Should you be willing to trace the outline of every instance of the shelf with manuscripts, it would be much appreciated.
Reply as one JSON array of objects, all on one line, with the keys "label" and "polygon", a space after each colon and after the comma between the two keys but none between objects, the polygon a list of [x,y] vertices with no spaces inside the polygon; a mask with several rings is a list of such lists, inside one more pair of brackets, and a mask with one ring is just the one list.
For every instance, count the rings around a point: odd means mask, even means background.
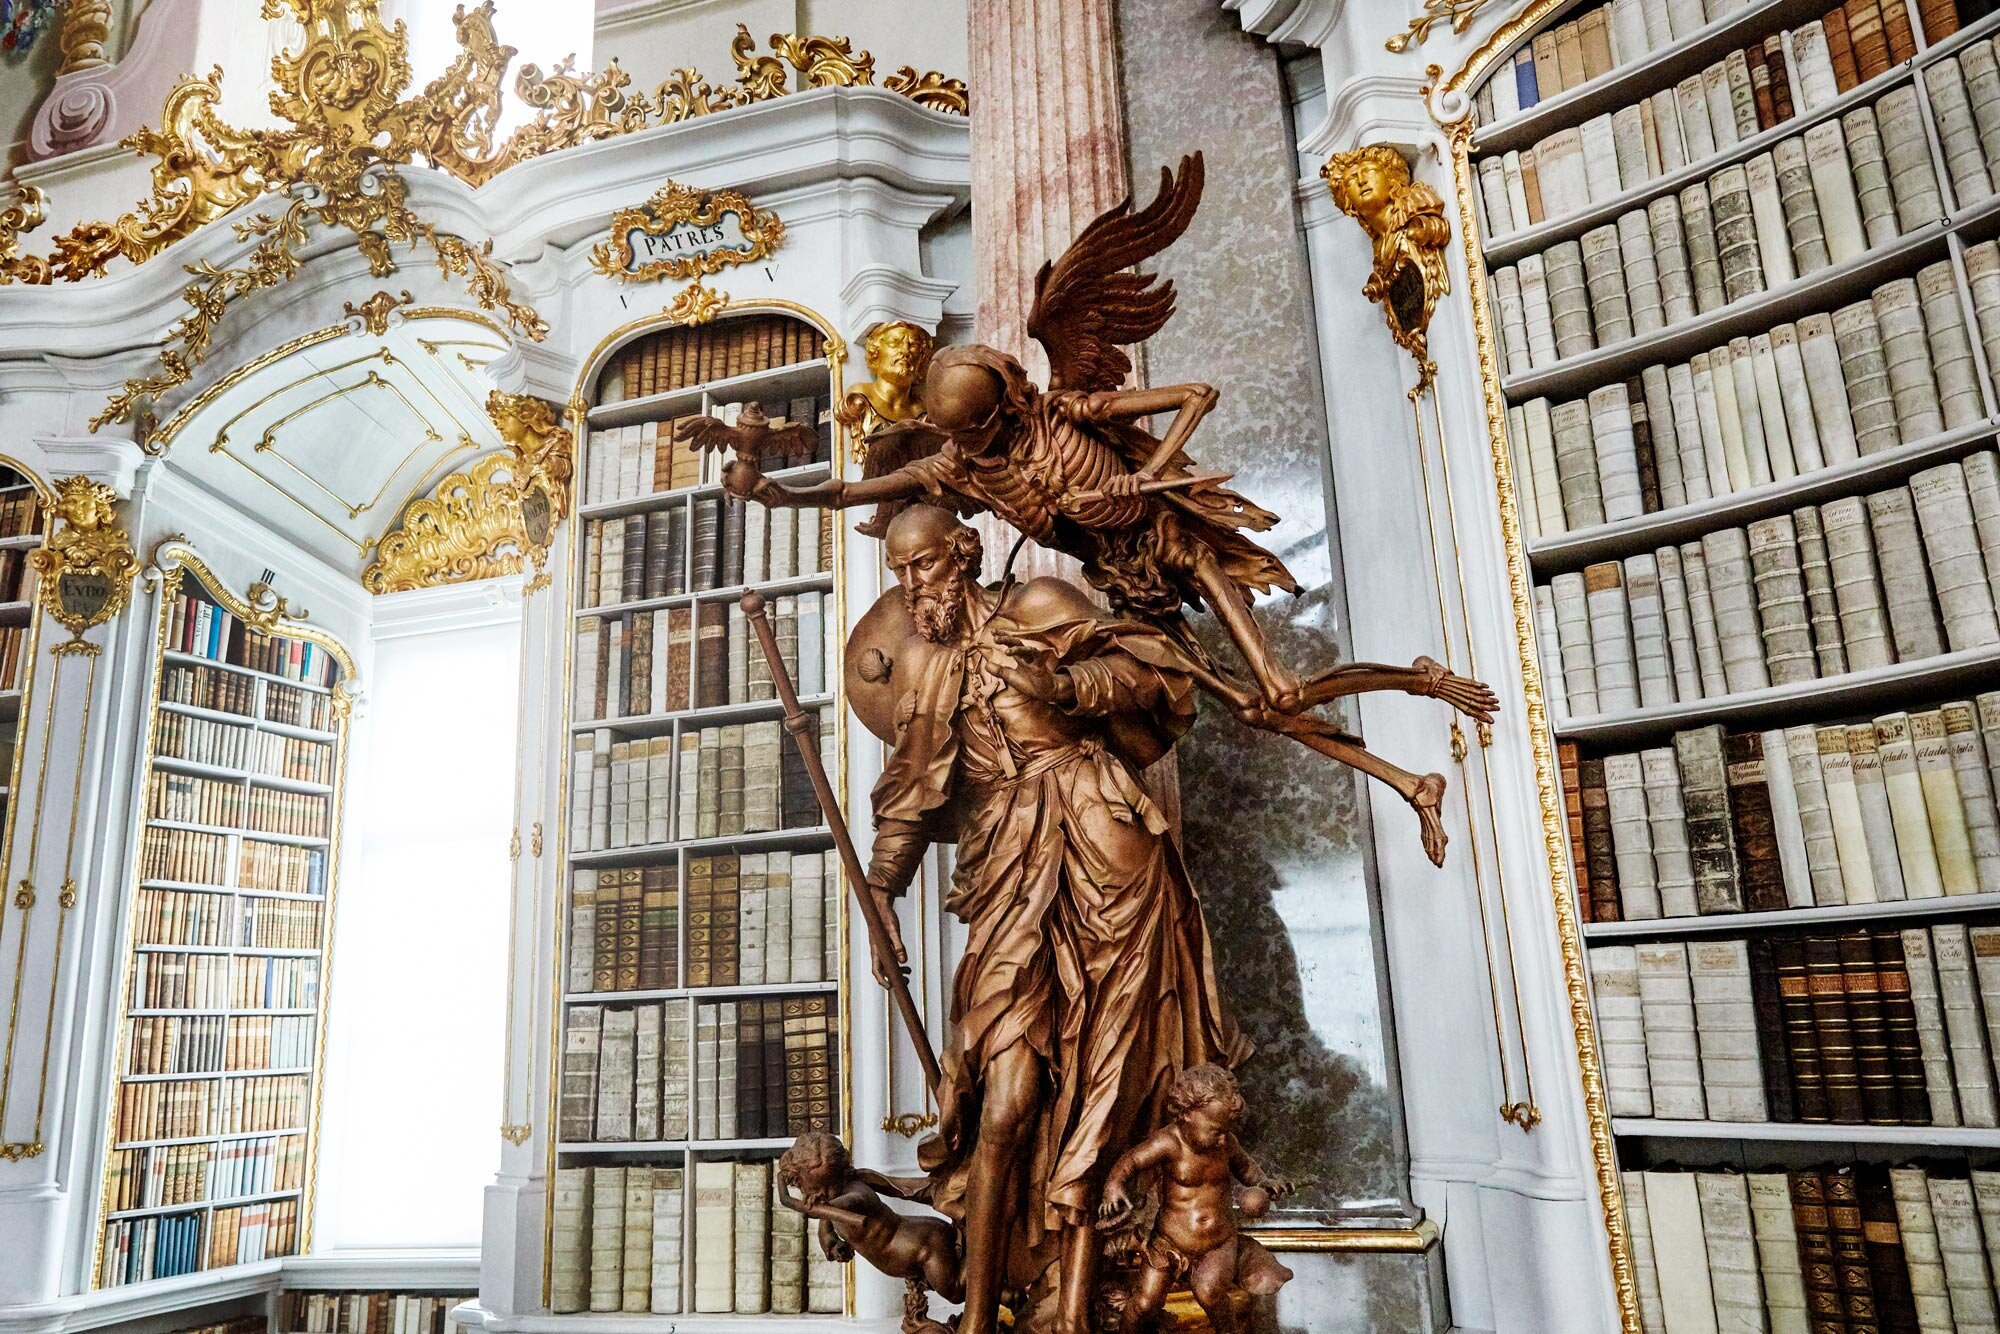
[{"label": "shelf with manuscripts", "polygon": [[143,1282],[303,1252],[312,1204],[311,1166],[346,753],[348,662],[344,651],[317,631],[284,622],[257,623],[248,604],[223,589],[191,553],[169,547],[159,606],[146,765],[135,832],[135,881],[128,908],[94,1278],[98,1288]]},{"label": "shelf with manuscripts", "polygon": [[0,835],[12,816],[12,793],[18,785],[20,761],[17,751],[21,705],[36,657],[39,618],[32,616],[36,592],[34,574],[26,562],[29,551],[45,543],[51,520],[41,487],[30,476],[0,459],[0,784]]},{"label": "shelf with manuscripts", "polygon": [[704,1313],[744,1318],[845,1312],[845,1268],[809,1254],[803,1217],[775,1202],[774,1161],[800,1132],[846,1130],[844,910],[835,853],[739,598],[749,588],[764,594],[786,666],[816,727],[821,761],[839,785],[842,728],[829,676],[840,655],[838,516],[744,505],[726,496],[718,479],[724,456],[697,453],[675,438],[677,424],[698,413],[734,424],[753,403],[791,442],[766,464],[767,475],[800,486],[832,475],[839,380],[818,328],[785,315],[755,314],[648,334],[619,350],[586,420],[572,655],[565,957],[550,1232],[550,1304],[555,1314]]}]

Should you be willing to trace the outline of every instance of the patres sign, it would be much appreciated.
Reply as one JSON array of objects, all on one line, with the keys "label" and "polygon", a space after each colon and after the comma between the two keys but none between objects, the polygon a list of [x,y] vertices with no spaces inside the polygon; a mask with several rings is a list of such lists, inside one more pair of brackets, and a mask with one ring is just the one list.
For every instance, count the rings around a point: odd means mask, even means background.
[{"label": "patres sign", "polygon": [[692,278],[717,273],[727,266],[750,263],[770,256],[783,239],[783,223],[773,212],[757,210],[747,197],[735,190],[704,191],[669,181],[641,207],[618,210],[611,220],[610,235],[591,250],[591,263],[598,272],[626,282]]}]

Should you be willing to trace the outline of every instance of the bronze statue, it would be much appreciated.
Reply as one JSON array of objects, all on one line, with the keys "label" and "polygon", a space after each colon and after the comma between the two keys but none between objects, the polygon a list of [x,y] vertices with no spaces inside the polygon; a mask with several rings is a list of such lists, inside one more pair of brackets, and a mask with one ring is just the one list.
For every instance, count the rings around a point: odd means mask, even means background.
[{"label": "bronze statue", "polygon": [[[1235,1321],[1245,1300],[1272,1295],[1292,1275],[1237,1227],[1231,1206],[1253,1218],[1282,1190],[1234,1140],[1243,1102],[1229,1073],[1252,1053],[1220,998],[1203,911],[1166,822],[1139,781],[1193,723],[1197,688],[1224,700],[1243,722],[1284,734],[1392,783],[1416,808],[1431,857],[1442,859],[1441,776],[1405,774],[1314,710],[1340,695],[1388,687],[1438,697],[1483,720],[1497,707],[1490,690],[1421,658],[1410,669],[1353,663],[1301,677],[1275,659],[1250,611],[1250,594],[1297,587],[1280,560],[1245,536],[1277,520],[1197,468],[1182,447],[1217,396],[1207,385],[1121,390],[1131,363],[1117,345],[1149,337],[1172,314],[1173,288],[1128,270],[1182,232],[1200,194],[1201,159],[1189,158],[1144,212],[1123,204],[1093,222],[1064,256],[1041,272],[1029,328],[1050,352],[1054,387],[1041,392],[1012,357],[989,347],[945,348],[932,358],[920,415],[872,432],[863,480],[789,488],[762,477],[763,437],[702,427],[695,447],[733,448],[728,491],[770,505],[882,505],[872,522],[897,583],[856,623],[845,654],[846,703],[891,750],[872,797],[876,838],[865,874],[847,836],[758,598],[744,601],[868,927],[876,975],[896,1001],[937,1099],[939,1129],[918,1147],[926,1178],[911,1183],[852,1168],[837,1140],[808,1137],[786,1155],[784,1202],[822,1220],[822,1240],[910,1283],[905,1330],[945,1334],[927,1312],[928,1292],[964,1299],[957,1334],[996,1334],[1004,1311],[1017,1334],[1088,1334],[1112,1286],[1099,1219],[1144,1234],[1144,1262],[1119,1327],[1137,1334],[1182,1278],[1217,1322]],[[942,1060],[934,1056],[906,984],[907,957],[892,910],[933,842],[956,845],[948,909],[966,925]],[[980,583],[981,538],[955,515],[990,510],[1036,541],[1074,556],[1109,608],[1061,579]],[[1186,608],[1214,608],[1242,657],[1242,671],[1215,662],[1187,626]],[[1161,1176],[1157,1215],[1129,1219],[1134,1180]],[[883,1194],[925,1204],[947,1221],[890,1211]],[[1135,424],[1163,411],[1175,416],[1158,438]]]},{"label": "bronze statue", "polygon": [[[923,497],[966,513],[992,511],[1033,540],[1079,559],[1086,579],[1121,612],[1147,619],[1177,643],[1196,682],[1254,726],[1282,733],[1391,785],[1416,810],[1426,853],[1441,865],[1446,839],[1439,813],[1444,777],[1411,774],[1367,750],[1358,738],[1311,710],[1339,696],[1385,688],[1438,697],[1476,718],[1489,722],[1497,702],[1490,689],[1422,657],[1408,669],[1364,662],[1336,666],[1303,679],[1275,658],[1250,610],[1251,594],[1298,587],[1279,559],[1244,535],[1272,527],[1277,517],[1221,486],[1227,474],[1199,472],[1183,447],[1219,394],[1203,383],[1139,390],[1119,389],[1132,365],[1119,346],[1157,333],[1173,312],[1173,285],[1128,270],[1182,234],[1200,198],[1203,160],[1197,155],[1183,160],[1179,176],[1163,170],[1161,194],[1136,214],[1129,200],[1094,220],[1061,258],[1041,269],[1028,327],[1049,353],[1051,389],[1037,390],[1013,356],[984,345],[946,347],[933,356],[923,396],[926,414],[872,435],[864,478],[791,488],[762,477],[754,459],[740,456],[724,472],[730,493],[774,506],[883,506],[862,532],[878,536],[893,509]],[[1188,607],[1215,610],[1249,671],[1247,681],[1203,651],[1184,622]],[[1175,415],[1157,439],[1135,423],[1166,411]]]},{"label": "bronze statue", "polygon": [[1164,1306],[1171,1284],[1185,1281],[1219,1334],[1233,1334],[1248,1298],[1274,1294],[1294,1275],[1253,1237],[1239,1233],[1234,1216],[1238,1206],[1246,1217],[1261,1217],[1289,1185],[1268,1175],[1236,1140],[1234,1131],[1246,1107],[1233,1074],[1217,1065],[1199,1065],[1181,1072],[1168,1094],[1166,1111],[1174,1120],[1118,1159],[1104,1185],[1099,1228],[1122,1227],[1136,1206],[1128,1190],[1135,1176],[1158,1175],[1162,1188],[1158,1211],[1143,1251],[1141,1278],[1121,1310],[1119,1334],[1142,1334]]}]

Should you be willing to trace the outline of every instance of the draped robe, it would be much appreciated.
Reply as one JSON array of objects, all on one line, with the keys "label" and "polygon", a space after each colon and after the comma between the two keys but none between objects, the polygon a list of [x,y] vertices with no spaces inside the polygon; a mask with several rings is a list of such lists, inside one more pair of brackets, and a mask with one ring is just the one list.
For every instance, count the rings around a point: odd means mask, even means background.
[{"label": "draped robe", "polygon": [[[878,861],[910,865],[928,835],[957,842],[957,866],[946,907],[968,925],[968,941],[954,978],[937,1133],[919,1149],[936,1208],[962,1219],[987,1067],[1002,1052],[1023,1043],[1040,1059],[1040,1111],[1020,1139],[1024,1194],[1010,1214],[1009,1277],[1026,1284],[1046,1265],[1059,1227],[1090,1220],[1102,1179],[1119,1154],[1162,1124],[1165,1093],[1179,1070],[1208,1061],[1234,1067],[1250,1053],[1217,992],[1211,946],[1195,892],[1161,815],[1138,784],[1138,770],[1162,754],[1193,719],[1192,684],[1177,646],[1150,624],[1108,619],[1069,585],[1042,579],[1018,590],[962,643],[917,656],[917,676],[899,699],[895,750],[874,792]],[[1011,640],[1046,649],[1066,667],[1076,692],[1068,708],[1029,699],[996,673]],[[976,601],[966,611],[976,622],[988,614]]]}]

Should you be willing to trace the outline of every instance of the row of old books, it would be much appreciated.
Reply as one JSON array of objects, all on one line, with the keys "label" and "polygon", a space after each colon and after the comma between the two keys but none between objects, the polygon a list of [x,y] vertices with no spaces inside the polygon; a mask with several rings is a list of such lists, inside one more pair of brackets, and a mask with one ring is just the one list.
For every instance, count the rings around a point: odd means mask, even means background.
[{"label": "row of old books", "polygon": [[[1559,93],[1571,91],[1619,67],[1667,50],[1701,32],[1708,23],[1737,16],[1748,7],[1744,0],[1613,0],[1600,8],[1540,33],[1474,95],[1474,110],[1480,125],[1494,125]],[[1915,33],[1903,0],[1847,0],[1801,28],[1772,35],[1731,56],[1732,67],[1724,74],[1728,94],[1775,98],[1781,80],[1796,72],[1802,89],[1808,78],[1838,79],[1841,93],[1916,53]],[[1918,10],[1926,42],[1932,45],[1993,8],[1983,0],[1920,0]],[[1712,98],[1713,66],[1696,77],[1695,99]],[[1670,105],[1657,112],[1670,120],[1676,109]],[[1668,91],[1669,101],[1685,87],[1685,81]]]},{"label": "row of old books", "polygon": [[[246,839],[240,844],[237,884],[239,889],[322,896],[326,893],[327,854],[325,850]],[[220,836],[180,831],[158,831],[167,834],[182,834],[190,838],[216,838]]]},{"label": "row of old books", "polygon": [[[591,432],[584,492],[586,503],[610,502],[678,492],[690,487],[718,485],[733,454],[700,449],[680,436],[683,424],[707,415],[735,428],[749,402],[714,403],[707,411],[626,426],[598,428]],[[834,421],[831,401],[823,394],[756,403],[772,431],[794,423],[813,427],[812,443],[801,440],[792,449],[761,455],[759,464],[766,473],[827,463],[832,459]]]},{"label": "row of old books", "polygon": [[220,1322],[188,1327],[171,1332],[171,1334],[268,1334],[269,1326],[267,1318],[260,1316],[246,1316]]},{"label": "row of old books", "polygon": [[571,1005],[566,1014],[558,1125],[560,1140],[570,1145],[777,1138],[837,1129],[838,1013],[831,995],[815,994],[706,1003],[683,998],[629,1006]]},{"label": "row of old books", "polygon": [[770,508],[725,496],[709,496],[636,515],[586,523],[583,606],[603,606],[800,577],[830,571],[834,519],[817,509]]},{"label": "row of old books", "polygon": [[[688,857],[686,897],[686,985],[693,987],[827,982],[837,975],[839,884],[829,852],[779,851]],[[681,894],[672,865],[574,871],[572,886],[567,988],[572,993],[673,989],[681,985]]]},{"label": "row of old books", "polygon": [[283,1295],[279,1334],[447,1334],[457,1327],[448,1314],[455,1307],[473,1299],[473,1294],[449,1295],[383,1292],[294,1292]]},{"label": "row of old books", "polygon": [[330,695],[275,683],[266,683],[263,718],[272,722],[324,732],[332,729],[335,717],[334,702]]},{"label": "row of old books", "polygon": [[[1804,476],[1982,423],[1989,416],[1951,262],[1942,260],[1830,315],[1812,315],[1752,337],[1740,337],[1674,366],[1656,365],[1569,402],[1532,399],[1508,409],[1508,429],[1520,466],[1523,522],[1532,540],[1633,518]],[[1988,241],[1966,254],[1984,343],[2000,354],[2000,247]]]},{"label": "row of old books", "polygon": [[331,685],[338,670],[327,649],[311,641],[249,629],[238,617],[205,598],[177,590],[168,608],[164,648],[319,686]]},{"label": "row of old books", "polygon": [[179,1139],[248,1132],[289,1130],[302,1125],[309,1092],[305,1075],[251,1076],[219,1080],[189,1079],[122,1083],[118,1089],[114,1119],[115,1139],[121,1143],[162,1139]]},{"label": "row of old books", "polygon": [[304,1136],[289,1135],[198,1144],[154,1146],[113,1151],[107,1181],[107,1212],[113,1212],[243,1198],[299,1189],[304,1180]]},{"label": "row of old books", "polygon": [[[803,763],[781,720],[683,730],[679,735],[627,741],[607,727],[576,734],[571,767],[571,822],[573,851],[605,851],[682,841],[816,827],[824,821]],[[830,724],[819,729],[821,763],[829,774],[837,772],[834,754],[835,730]]]},{"label": "row of old books", "polygon": [[129,1004],[136,1009],[274,1009],[309,1008],[317,1003],[319,960],[311,958],[233,957],[228,955],[143,951],[135,954],[130,971]]},{"label": "row of old books", "polygon": [[1996,1124],[1993,1059],[2000,1040],[2000,927],[1951,925],[1861,928],[1835,933],[1779,932],[1736,938],[1593,946],[1588,952],[1612,1116],[1680,1121],[1815,1123],[1993,1128]]},{"label": "row of old books", "polygon": [[164,710],[158,716],[156,731],[156,755],[214,766],[245,770],[252,773],[307,782],[329,783],[332,775],[332,748],[326,743],[309,739],[256,731],[251,728]]},{"label": "row of old books", "polygon": [[202,1267],[202,1213],[189,1213],[113,1221],[106,1224],[97,1285],[106,1288],[191,1273]]},{"label": "row of old books", "polygon": [[1559,746],[1579,892],[1592,921],[1609,921],[1826,907],[2000,892],[2000,813],[1996,813],[1995,779],[2000,776],[2000,696],[1982,696],[1985,728],[1969,702],[1956,702],[1852,724],[1730,733],[1715,725],[1678,732],[1670,746],[1579,760],[1570,742]]},{"label": "row of old books", "polygon": [[1907,86],[1776,146],[1772,152],[1725,168],[1645,207],[1491,274],[1512,368],[1523,355],[1534,372],[1561,367],[1565,361],[1697,319],[1790,282],[1800,275],[1847,261],[1945,215],[1916,92]]},{"label": "row of old books", "polygon": [[1772,686],[1818,680],[2000,644],[2000,462],[1989,452],[1915,473],[1910,484],[1709,533],[1698,540],[1556,576],[1533,593],[1546,678],[1556,712],[1571,717],[1722,697]]},{"label": "row of old books", "polygon": [[300,900],[238,899],[209,892],[141,888],[136,895],[133,920],[134,943],[207,946],[234,945],[251,949],[314,949],[319,943],[321,923],[320,904]]},{"label": "row of old books", "polygon": [[313,1020],[306,1016],[138,1016],[129,1018],[127,1073],[134,1075],[292,1069],[311,1064]]},{"label": "row of old books", "polygon": [[19,626],[0,628],[0,690],[18,690],[22,686],[27,629]]},{"label": "row of old books", "polygon": [[1875,1331],[1908,1331],[1912,1334],[1985,1334],[1996,1327],[1995,1275],[2000,1273],[2000,1172],[1861,1164],[1760,1172],[1651,1170],[1621,1172],[1642,1328],[1649,1334],[1727,1330],[1795,1334],[1871,1334]]},{"label": "row of old books", "polygon": [[[1656,179],[1708,161],[1794,118],[1830,103],[1916,53],[1914,34],[1906,19],[1880,31],[1883,43],[1869,42],[1858,61],[1837,9],[1828,18],[1764,37],[1661,90],[1548,135],[1526,149],[1489,155],[1478,163],[1476,192],[1489,240],[1598,205]],[[1962,78],[1997,77],[1989,45],[1973,57]],[[1779,160],[1797,156],[1797,138]],[[1961,81],[1958,106],[1968,104]]]},{"label": "row of old books", "polygon": [[[229,866],[227,835],[169,828],[149,827],[142,832],[141,878],[221,887],[225,883]],[[325,850],[246,839],[241,845],[238,884],[243,889],[316,895],[325,893]]]},{"label": "row of old books", "polygon": [[561,1167],[556,1170],[551,1257],[551,1308],[555,1312],[839,1314],[844,1308],[845,1266],[826,1257],[806,1217],[780,1203],[770,1162],[700,1159],[687,1169],[662,1167]]},{"label": "row of old books", "polygon": [[299,1212],[299,1201],[294,1198],[215,1208],[210,1215],[207,1268],[249,1263],[297,1253]]},{"label": "row of old books", "polygon": [[0,469],[0,521],[0,538],[39,535],[43,529],[46,513],[40,491],[13,469]]},{"label": "row of old books", "polygon": [[[251,717],[257,712],[257,679],[239,673],[182,664],[165,664],[159,698],[165,702]],[[262,717],[270,721],[321,731],[330,730],[334,716],[330,695],[267,681]]]},{"label": "row of old books", "polygon": [[[771,668],[740,604],[734,600],[652,611],[577,618],[572,717],[577,721],[604,721],[776,699]],[[788,678],[799,696],[809,698],[828,691],[826,664],[833,659],[836,630],[829,594],[815,591],[770,597],[766,610]]]},{"label": "row of old books", "polygon": [[704,325],[674,328],[638,338],[624,346],[605,372],[599,391],[599,402],[608,403],[677,390],[709,381],[824,358],[826,336],[814,327],[786,316],[756,315],[717,320]]},{"label": "row of old books", "polygon": [[28,551],[18,548],[0,551],[0,602],[17,602],[26,600],[32,595],[33,585],[27,561]]},{"label": "row of old books", "polygon": [[328,829],[328,799],[322,795],[246,787],[238,780],[216,779],[154,770],[148,780],[148,818],[311,837],[325,837]]}]

